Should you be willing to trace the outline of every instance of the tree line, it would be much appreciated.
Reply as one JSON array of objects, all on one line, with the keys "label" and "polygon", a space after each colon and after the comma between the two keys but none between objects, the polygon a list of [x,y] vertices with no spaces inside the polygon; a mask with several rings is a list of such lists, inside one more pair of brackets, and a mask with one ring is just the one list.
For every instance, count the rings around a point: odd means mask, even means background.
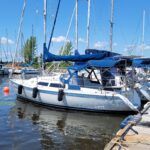
[{"label": "tree line", "polygon": [[[39,68],[41,66],[42,60],[42,54],[39,56],[38,57],[37,50],[37,41],[35,36],[29,36],[31,37],[27,39],[22,49],[22,55],[25,63],[29,65],[34,67],[35,68]],[[71,55],[72,53],[73,47],[71,42],[70,41],[66,43],[64,47],[62,46],[60,50],[59,51],[59,55]],[[66,67],[72,64],[70,63],[72,62],[59,62],[59,67]],[[49,63],[46,63],[46,68],[50,66],[50,64],[51,66],[53,62]],[[40,58],[40,62],[39,60]]]}]

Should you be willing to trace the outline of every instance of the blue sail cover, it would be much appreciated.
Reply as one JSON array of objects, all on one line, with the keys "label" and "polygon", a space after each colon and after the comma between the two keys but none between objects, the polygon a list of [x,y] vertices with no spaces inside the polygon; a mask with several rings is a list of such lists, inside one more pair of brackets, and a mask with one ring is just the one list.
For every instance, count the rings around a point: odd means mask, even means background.
[{"label": "blue sail cover", "polygon": [[107,57],[119,55],[119,54],[103,50],[86,50],[85,54],[83,55],[77,54],[79,55],[68,55],[70,56],[66,55],[68,56],[55,55],[51,53],[47,50],[46,46],[44,46],[44,50],[43,59],[44,62],[61,61],[65,61],[80,62],[85,62],[89,60],[99,60],[104,58]]},{"label": "blue sail cover", "polygon": [[107,57],[101,60],[90,60],[87,62],[81,65],[76,65],[76,64],[67,68],[70,70],[79,71],[83,69],[90,68],[107,68],[118,67],[122,67],[131,66],[132,64],[132,59],[122,56],[115,56],[113,57]]},{"label": "blue sail cover", "polygon": [[136,67],[150,67],[150,58],[136,58],[138,59],[133,59],[133,66]]},{"label": "blue sail cover", "polygon": [[120,67],[131,66],[132,64],[132,60],[122,56],[115,56],[113,57],[109,57],[102,60],[92,60],[88,61],[88,65],[89,67],[102,68],[107,68],[116,67]]},{"label": "blue sail cover", "polygon": [[98,68],[107,68],[114,67],[116,64],[117,62],[118,64],[119,60],[115,60],[111,58],[106,58],[108,59],[98,60],[92,60],[88,62],[88,66]]}]

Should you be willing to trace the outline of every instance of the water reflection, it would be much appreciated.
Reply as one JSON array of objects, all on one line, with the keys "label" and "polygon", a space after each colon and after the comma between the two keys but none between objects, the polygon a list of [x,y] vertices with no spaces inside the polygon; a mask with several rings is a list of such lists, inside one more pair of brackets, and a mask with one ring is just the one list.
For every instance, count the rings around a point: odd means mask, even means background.
[{"label": "water reflection", "polygon": [[[102,149],[115,133],[119,127],[120,123],[125,116],[119,116],[93,113],[73,112],[66,111],[62,110],[55,110],[43,108],[26,102],[16,101],[16,106],[11,109],[10,114],[11,118],[14,118],[14,114],[15,114],[17,122],[19,122],[15,128],[19,127],[18,128],[24,131],[22,133],[25,137],[21,137],[27,142],[20,143],[21,147],[25,145],[35,148],[38,144],[38,148],[47,149],[84,149],[88,150],[95,149]],[[20,123],[21,121],[25,124]],[[32,138],[32,142],[30,141]]]}]

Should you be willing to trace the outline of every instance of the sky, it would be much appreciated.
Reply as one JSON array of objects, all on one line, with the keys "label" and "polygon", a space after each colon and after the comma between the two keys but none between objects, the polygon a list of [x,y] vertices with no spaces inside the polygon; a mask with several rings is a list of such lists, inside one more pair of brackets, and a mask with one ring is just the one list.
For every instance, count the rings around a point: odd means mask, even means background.
[{"label": "sky", "polygon": [[[143,55],[146,57],[150,57],[150,0],[114,0],[114,16],[113,49],[114,52],[118,52],[122,54],[128,55],[132,54],[137,55],[142,55],[142,23],[143,11],[145,10],[146,13],[145,18],[145,25],[144,48]],[[2,55],[4,60],[6,59],[5,55],[7,55],[8,59],[11,59],[11,55],[14,55],[16,46],[16,42],[20,19],[21,14],[24,0],[1,0],[0,11],[0,37],[1,41],[0,54],[0,59]],[[110,18],[111,0],[91,0],[91,12],[90,35],[90,48],[103,49],[109,50]],[[66,39],[66,35],[74,9],[75,5],[75,0],[61,0],[60,8],[58,16],[50,50],[52,53],[57,54],[60,49],[66,41],[70,40],[72,43],[75,50],[75,17],[73,17],[71,27],[69,32],[68,39]],[[43,27],[43,0],[27,0],[26,8],[23,20],[23,25],[22,29],[24,43],[32,34],[37,37],[37,55],[39,55],[42,51],[43,44],[44,40]],[[87,13],[87,0],[78,0],[79,10],[79,18],[78,16],[79,24],[79,31],[78,29],[79,37],[79,52],[83,54],[86,47],[86,35]],[[48,0],[47,13],[47,43],[48,43],[53,23],[58,0]],[[18,52],[21,48],[21,38],[19,41],[19,47]],[[31,30],[33,25],[33,31]]]}]

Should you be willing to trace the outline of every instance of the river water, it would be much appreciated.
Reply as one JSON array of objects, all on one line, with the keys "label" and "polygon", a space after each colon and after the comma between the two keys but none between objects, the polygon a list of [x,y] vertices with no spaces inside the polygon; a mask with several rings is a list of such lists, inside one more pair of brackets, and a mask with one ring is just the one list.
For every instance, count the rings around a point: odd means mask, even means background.
[{"label": "river water", "polygon": [[[43,149],[44,150],[50,149],[51,150],[99,150],[103,149],[105,145],[109,142],[119,128],[120,122],[126,117],[121,115],[115,115],[99,113],[91,113],[85,112],[71,111],[51,109],[44,108],[37,105],[31,103],[25,102],[16,98],[13,87],[10,82],[8,78],[0,77],[0,149],[5,150],[24,150],[28,149],[37,150]],[[10,91],[9,95],[3,94],[3,86],[10,86]]]}]

